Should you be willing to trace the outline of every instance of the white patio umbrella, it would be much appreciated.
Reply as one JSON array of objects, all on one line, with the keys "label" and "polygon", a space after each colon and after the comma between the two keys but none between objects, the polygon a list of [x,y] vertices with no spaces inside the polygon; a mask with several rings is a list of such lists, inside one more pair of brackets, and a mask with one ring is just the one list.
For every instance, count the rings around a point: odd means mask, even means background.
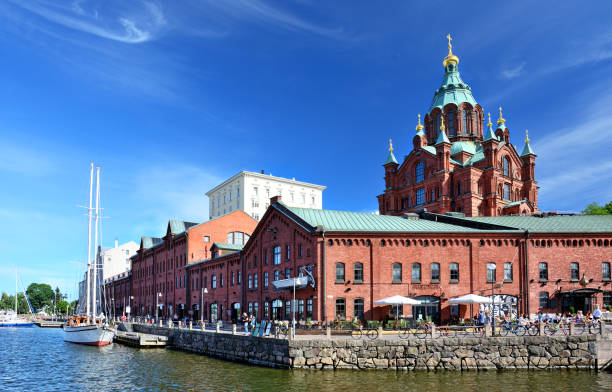
[{"label": "white patio umbrella", "polygon": [[451,299],[449,301],[450,304],[470,304],[470,313],[471,311],[470,317],[472,316],[473,310],[472,304],[490,304],[493,302],[491,298],[481,296],[473,294],[469,294]]},{"label": "white patio umbrella", "polygon": [[[408,297],[399,296],[401,295],[395,295],[397,296],[388,297],[374,302],[375,305],[418,305],[422,302]],[[399,320],[399,308],[396,308],[396,316]]]}]

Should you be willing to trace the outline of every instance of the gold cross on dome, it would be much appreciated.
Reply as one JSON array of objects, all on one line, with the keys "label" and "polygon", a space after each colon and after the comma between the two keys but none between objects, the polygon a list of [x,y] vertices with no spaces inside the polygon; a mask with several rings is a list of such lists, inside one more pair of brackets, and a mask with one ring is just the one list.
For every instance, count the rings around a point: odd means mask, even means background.
[{"label": "gold cross on dome", "polygon": [[389,151],[391,152],[393,151],[392,140],[393,139],[389,139]]},{"label": "gold cross on dome", "polygon": [[451,35],[449,33],[446,37],[448,40],[448,44],[449,52],[451,51],[452,45],[451,43],[452,39]]},{"label": "gold cross on dome", "polygon": [[528,136],[528,131],[526,128],[525,132],[526,136],[525,143],[529,143],[530,140]]}]

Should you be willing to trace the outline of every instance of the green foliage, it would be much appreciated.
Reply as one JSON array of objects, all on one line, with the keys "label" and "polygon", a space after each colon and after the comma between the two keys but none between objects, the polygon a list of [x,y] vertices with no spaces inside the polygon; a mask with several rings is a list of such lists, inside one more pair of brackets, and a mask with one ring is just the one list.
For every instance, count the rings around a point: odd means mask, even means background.
[{"label": "green foliage", "polygon": [[608,215],[612,214],[612,200],[605,205],[604,206],[600,206],[595,202],[588,205],[587,205],[584,211],[582,211],[583,214],[592,215]]},{"label": "green foliage", "polygon": [[31,283],[28,287],[26,291],[29,299],[34,310],[35,311],[42,309],[45,305],[53,307],[53,303],[55,295],[53,290],[50,285],[42,283]]},{"label": "green foliage", "polygon": [[[13,310],[15,305],[15,295],[10,295],[6,293],[2,293],[2,295],[0,298],[0,309],[5,310]],[[18,296],[18,314],[26,314],[30,312],[25,296],[21,292]]]}]

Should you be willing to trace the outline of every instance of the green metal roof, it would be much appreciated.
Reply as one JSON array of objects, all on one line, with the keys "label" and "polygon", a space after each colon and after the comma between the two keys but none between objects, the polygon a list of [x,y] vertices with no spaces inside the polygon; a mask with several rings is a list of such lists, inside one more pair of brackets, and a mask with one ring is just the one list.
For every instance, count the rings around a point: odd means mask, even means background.
[{"label": "green metal roof", "polygon": [[197,223],[189,222],[174,220],[170,220],[169,223],[170,230],[171,234],[178,234],[184,232],[189,228],[197,225]]},{"label": "green metal roof", "polygon": [[319,225],[323,226],[325,231],[338,232],[478,232],[480,230],[427,220],[366,213],[312,209],[305,208],[289,207],[281,203],[284,207],[304,221],[313,228]]},{"label": "green metal roof", "polygon": [[441,133],[440,131],[437,139],[436,144],[437,145],[443,143],[449,143],[450,145],[450,141],[447,136],[444,130],[441,129]]},{"label": "green metal roof", "polygon": [[484,141],[491,140],[499,140],[496,136],[492,128],[492,122],[487,124],[491,124],[487,126],[487,131],[485,134]]},{"label": "green metal roof", "polygon": [[523,150],[520,156],[532,155],[536,155],[532,149],[529,143],[530,142],[526,142]]},{"label": "green metal roof", "polygon": [[466,152],[471,154],[475,154],[477,149],[481,148],[480,144],[472,141],[457,141],[452,143],[450,154],[451,156],[458,153],[462,152]]},{"label": "green metal roof", "polygon": [[472,94],[471,89],[467,84],[463,82],[460,75],[456,64],[448,64],[445,69],[445,72],[441,86],[435,93],[431,106],[429,111],[437,107],[441,108],[450,103],[458,105],[462,103],[470,103],[474,108],[477,104]]},{"label": "green metal roof", "polygon": [[422,146],[422,150],[423,149],[429,152],[434,155],[436,155],[436,152],[435,147],[431,146],[427,145],[429,146]]},{"label": "green metal roof", "polygon": [[213,245],[219,249],[223,250],[227,250],[238,251],[242,250],[244,245],[240,244],[232,244],[226,243],[214,242]]},{"label": "green metal roof", "polygon": [[573,216],[561,215],[550,215],[546,217],[528,216],[510,216],[488,217],[470,217],[464,219],[512,227],[529,230],[530,232],[553,233],[600,233],[612,233],[612,215],[577,215]]},{"label": "green metal roof", "polygon": [[158,245],[164,241],[160,238],[145,236],[144,235],[141,239],[143,249],[148,249]]},{"label": "green metal roof", "polygon": [[394,163],[396,164],[398,163],[392,151],[389,151],[389,153],[387,159],[385,163],[385,165],[390,163]]}]

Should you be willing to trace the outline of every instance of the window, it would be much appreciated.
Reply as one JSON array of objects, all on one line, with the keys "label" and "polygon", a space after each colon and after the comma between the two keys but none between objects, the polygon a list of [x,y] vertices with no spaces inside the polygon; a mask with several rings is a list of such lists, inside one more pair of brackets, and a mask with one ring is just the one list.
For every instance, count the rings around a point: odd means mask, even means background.
[{"label": "window", "polygon": [[253,305],[253,315],[256,319],[258,316],[258,311],[259,309],[258,302],[254,302]]},{"label": "window", "polygon": [[266,289],[269,285],[269,274],[268,272],[264,272],[264,286]]},{"label": "window", "polygon": [[346,316],[346,303],[344,298],[337,298],[335,302],[336,314],[336,319],[345,320]]},{"label": "window", "polygon": [[220,274],[219,279],[220,287],[223,287],[224,283],[223,276],[223,274]]},{"label": "window", "polygon": [[548,281],[548,266],[546,262],[540,262],[539,265],[539,281],[543,282]]},{"label": "window", "polygon": [[286,268],[285,271],[285,279],[289,279],[290,277],[290,268]]},{"label": "window", "polygon": [[605,307],[612,306],[612,292],[610,291],[604,291],[603,294],[603,306]]},{"label": "window", "polygon": [[611,278],[610,264],[609,262],[605,262],[603,263],[602,264],[602,280],[610,280]]},{"label": "window", "polygon": [[462,129],[463,133],[467,133],[468,131],[468,127],[467,122],[468,114],[466,110],[462,110]]},{"label": "window", "polygon": [[253,192],[256,197],[258,194],[258,187],[256,186],[253,187]]},{"label": "window", "polygon": [[393,263],[392,268],[392,282],[395,283],[401,283],[402,281],[402,267],[401,263]]},{"label": "window", "polygon": [[364,317],[364,299],[362,298],[355,298],[354,301],[354,317],[358,318],[359,319],[363,319]]},{"label": "window", "polygon": [[269,200],[270,196],[270,189],[268,188],[266,188],[266,196]]},{"label": "window", "polygon": [[509,177],[510,175],[510,163],[508,157],[504,157],[503,160],[503,175]]},{"label": "window", "polygon": [[241,284],[241,271],[238,271],[238,277],[237,281],[238,279],[238,284]]},{"label": "window", "polygon": [[423,188],[421,188],[416,190],[416,206],[421,205],[425,203],[425,189]]},{"label": "window", "polygon": [[254,274],[253,277],[253,285],[254,289],[257,289],[258,287],[258,274]]},{"label": "window", "polygon": [[487,282],[491,283],[496,282],[496,264],[494,263],[487,263]]},{"label": "window", "polygon": [[363,281],[363,264],[361,263],[355,263],[354,266],[354,283],[362,283]]},{"label": "window", "polygon": [[231,285],[234,285],[235,283],[235,273],[236,272],[232,271],[231,280]]},{"label": "window", "polygon": [[289,261],[290,260],[291,250],[290,252],[291,248],[291,246],[290,245],[286,245],[286,261]]},{"label": "window", "polygon": [[422,162],[418,162],[415,169],[415,173],[416,183],[418,183],[424,181],[424,163]]},{"label": "window", "polygon": [[248,304],[248,314],[251,315],[253,311],[253,305],[250,301]]},{"label": "window", "polygon": [[298,302],[298,307],[297,318],[301,320],[304,319],[304,301],[303,299],[299,299]]},{"label": "window", "polygon": [[421,281],[421,264],[419,263],[413,263],[412,266],[412,282],[415,283],[420,283]]},{"label": "window", "polygon": [[266,301],[264,303],[264,311],[263,318],[268,318],[269,316],[269,303],[270,302]]},{"label": "window", "polygon": [[510,188],[510,184],[504,184],[504,200],[510,201],[511,195]]},{"label": "window", "polygon": [[232,196],[232,192],[233,191],[229,190],[229,201],[232,201],[233,200]]},{"label": "window", "polygon": [[435,200],[435,190],[433,189],[431,189],[430,194],[430,202],[434,202]]},{"label": "window", "polygon": [[216,275],[213,275],[212,278],[212,289],[215,289],[217,286],[217,279]]},{"label": "window", "polygon": [[280,280],[280,272],[279,270],[275,270],[274,273],[274,281]]},{"label": "window", "polygon": [[314,207],[315,203],[315,197],[313,197],[315,196],[311,197],[311,203]]},{"label": "window", "polygon": [[208,243],[209,241],[210,243],[210,236],[204,236],[204,242]]},{"label": "window", "polygon": [[280,265],[281,261],[281,247],[279,246],[275,246],[273,250],[274,254],[273,255],[273,259],[274,265]]},{"label": "window", "polygon": [[235,232],[234,235],[234,243],[237,244],[243,244],[244,238],[243,233],[241,232]]},{"label": "window", "polygon": [[252,289],[253,288],[252,285],[252,277],[249,273],[248,278],[248,289]]},{"label": "window", "polygon": [[264,265],[268,265],[268,251],[266,250],[263,251],[264,255]]},{"label": "window", "polygon": [[403,315],[403,305],[392,305],[389,315],[398,316],[399,316]]},{"label": "window", "polygon": [[303,245],[301,244],[299,244],[298,249],[298,258],[302,258],[303,254]]},{"label": "window", "polygon": [[455,136],[454,117],[454,112],[455,111],[451,110],[449,111],[448,111],[446,117],[447,115],[448,123],[449,135],[451,136]]},{"label": "window", "polygon": [[504,281],[511,282],[513,279],[513,271],[512,264],[511,262],[508,262],[504,263]]},{"label": "window", "polygon": [[306,301],[306,317],[312,317],[313,313],[313,303],[312,298],[308,298]]},{"label": "window", "polygon": [[579,264],[575,262],[570,264],[570,279],[576,281],[580,279],[579,272]]},{"label": "window", "polygon": [[546,292],[541,292],[539,295],[539,304],[540,308],[548,308],[549,306],[549,294]]},{"label": "window", "polygon": [[254,208],[258,208],[259,206],[259,201],[255,199],[252,199],[252,207]]},{"label": "window", "polygon": [[290,320],[291,318],[291,301],[286,301],[285,304],[285,318],[286,320]]},{"label": "window", "polygon": [[339,283],[344,283],[345,279],[345,264],[343,263],[336,263],[335,270],[336,278],[336,282]]},{"label": "window", "polygon": [[431,267],[431,281],[434,282],[439,282],[440,280],[440,264],[438,263],[432,263],[430,269]]},{"label": "window", "polygon": [[234,242],[234,233],[232,232],[227,234],[227,243],[229,244],[233,244]]}]

